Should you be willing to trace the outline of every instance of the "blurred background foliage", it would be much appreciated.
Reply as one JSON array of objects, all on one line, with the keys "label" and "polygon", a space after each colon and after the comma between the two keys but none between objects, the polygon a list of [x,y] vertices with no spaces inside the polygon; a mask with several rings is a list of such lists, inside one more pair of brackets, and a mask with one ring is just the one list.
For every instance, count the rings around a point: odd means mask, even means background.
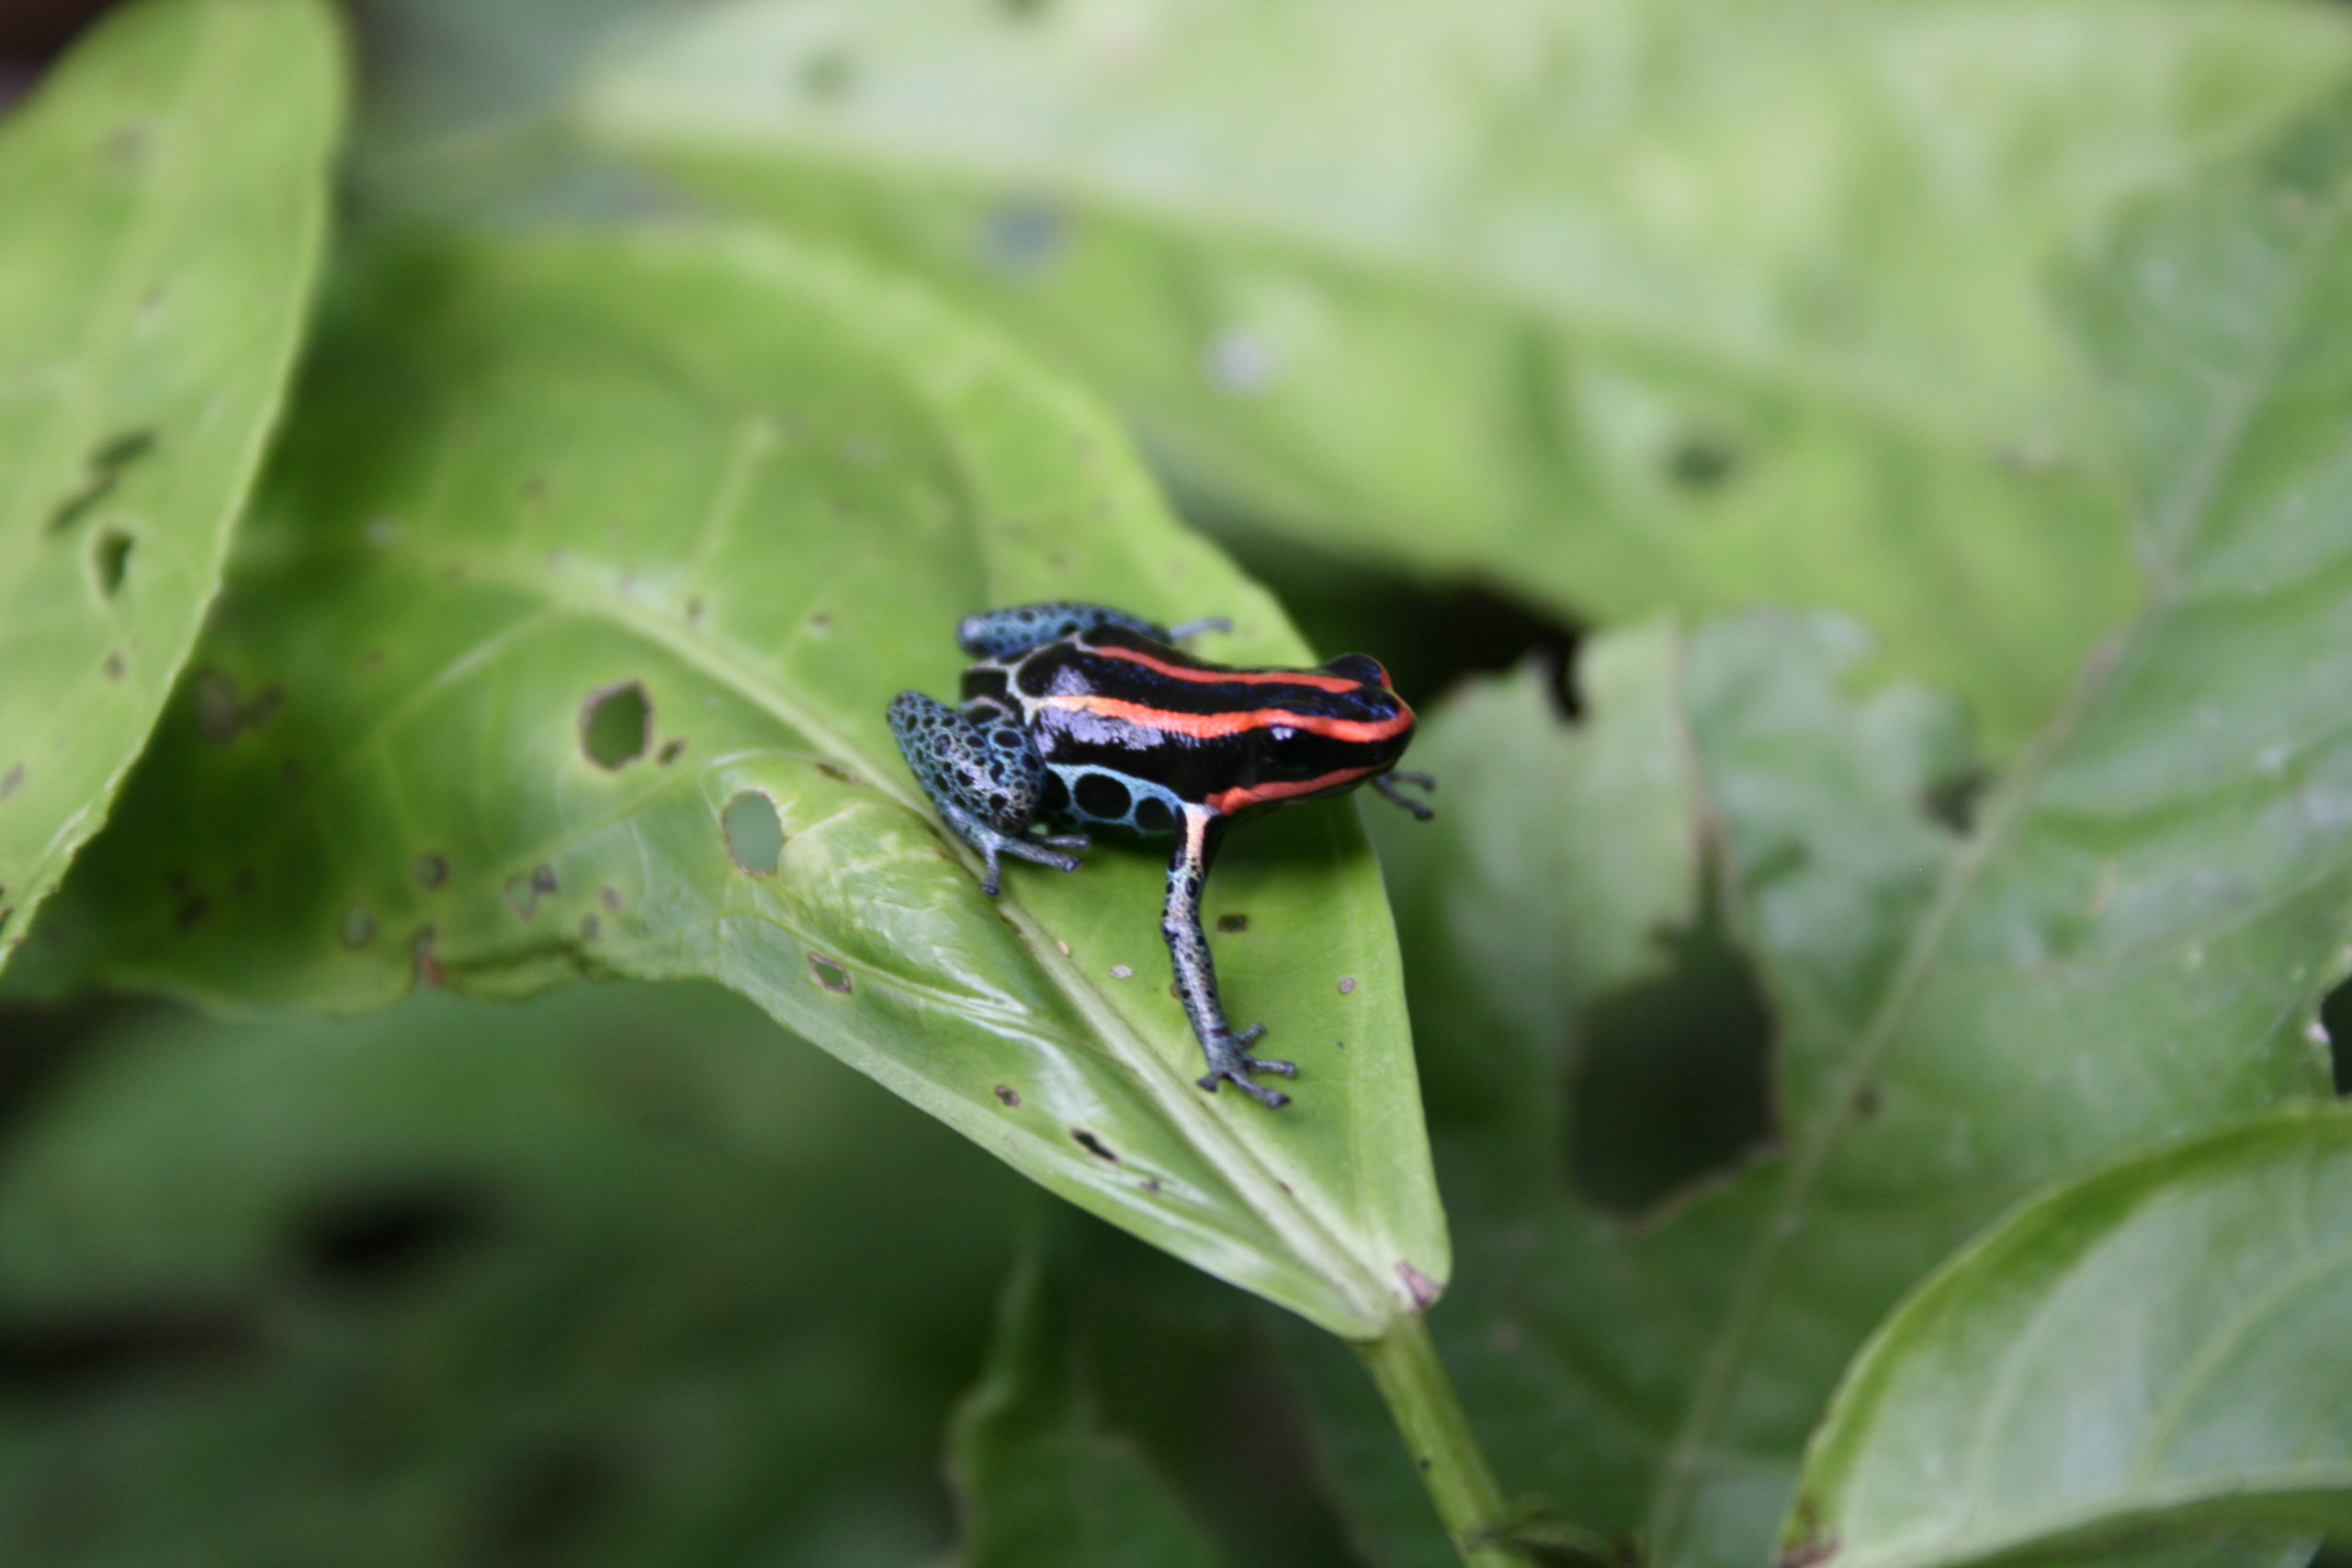
[{"label": "blurred background foliage", "polygon": [[[2320,4],[1727,4],[1493,0],[1459,7],[1086,4],[1086,0],[716,6],[681,0],[357,0],[362,94],[344,198],[352,224],[753,210],[924,276],[1072,369],[1125,412],[1187,510],[1279,593],[1322,651],[1374,649],[1418,704],[1479,671],[1532,670],[1459,710],[1450,741],[1468,768],[1585,704],[1577,654],[1593,626],[1760,604],[1836,607],[1876,634],[1853,685],[1899,674],[1962,696],[1977,733],[1939,712],[1913,791],[1953,830],[2142,593],[2127,515],[2137,494],[2052,301],[2126,205],[2267,142],[2352,66],[2345,13]],[[356,1022],[219,1022],[128,999],[0,1012],[0,1562],[62,1564],[1020,1563],[1426,1564],[1446,1557],[1390,1438],[1331,1352],[1257,1304],[1035,1193],[979,1151],[715,989],[605,985],[500,1007],[429,995]],[[1498,1055],[1430,1070],[1432,1121],[1462,1150],[1448,1178],[1509,1187],[1522,1154],[1611,1228],[1747,1161],[1773,1136],[1771,1003],[1706,874],[1664,890],[1674,919],[1492,1031]],[[20,0],[0,17],[0,95],[20,91],[96,6]],[[1502,1384],[1521,1308],[1496,1267],[1459,1304],[1482,1337],[1469,1377]],[[1477,1141],[1514,1092],[1577,1122],[1498,1151]],[[1498,1203],[1468,1251],[1498,1259],[1540,1244],[1539,1223]],[[1437,933],[1413,975],[1434,996],[1479,981]],[[1408,938],[1458,911],[1400,883]]]}]

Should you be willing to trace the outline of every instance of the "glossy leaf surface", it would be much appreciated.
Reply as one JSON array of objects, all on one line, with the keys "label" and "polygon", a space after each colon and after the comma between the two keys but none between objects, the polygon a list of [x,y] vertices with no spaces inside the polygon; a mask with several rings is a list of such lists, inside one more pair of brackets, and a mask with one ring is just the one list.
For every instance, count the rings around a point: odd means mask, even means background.
[{"label": "glossy leaf surface", "polygon": [[344,1568],[530,1562],[555,1568],[721,1568],[756,1559],[808,1568],[883,1568],[932,1559],[952,1540],[951,1504],[936,1468],[938,1429],[986,1347],[991,1297],[1012,1258],[1022,1183],[960,1139],[779,1032],[759,1010],[710,986],[572,987],[515,1006],[428,996],[355,1020],[287,1019],[264,1024],[141,1018],[107,1032],[29,1098],[16,1084],[0,1218],[0,1557],[48,1568],[158,1563],[333,1563]]},{"label": "glossy leaf surface", "polygon": [[273,423],[303,321],[327,220],[327,165],[340,123],[342,60],[333,21],[316,0],[142,0],[96,28],[0,127],[0,964],[6,963],[76,851],[102,823],[117,789],[148,737],[218,586],[231,536]]},{"label": "glossy leaf surface", "polygon": [[[1459,1224],[1463,1285],[1432,1322],[1508,1489],[1540,1495],[1601,1535],[1626,1530],[1671,1568],[1758,1562],[1790,1502],[1799,1452],[1847,1360],[1903,1292],[2010,1202],[2109,1156],[2326,1088],[2311,1028],[2320,996],[2344,970],[2352,888],[2352,112],[2331,112],[2188,197],[2141,214],[2090,288],[2086,340],[2115,386],[2143,479],[2149,604],[2025,760],[1996,781],[1962,837],[1938,822],[1963,795],[1950,712],[1903,688],[1850,696],[1851,628],[1766,616],[1606,643],[1595,653],[1589,733],[1546,740],[1535,682],[1483,690],[1428,726],[1420,760],[1449,778],[1451,810],[1431,833],[1389,842],[1443,1176]],[[1628,994],[1665,981],[1702,897],[1689,871],[1714,856],[1713,905],[1769,1002],[1769,1145],[1716,1151],[1715,1170],[1627,1227],[1570,1188],[1587,1055]],[[1705,1044],[1668,1031],[1645,1043],[1652,1056]],[[1365,1481],[1366,1496],[1393,1498],[1408,1476]],[[1679,1137],[1676,1119],[1657,1111],[1651,1139]]]},{"label": "glossy leaf surface", "polygon": [[1191,1260],[1343,1333],[1368,1334],[1447,1271],[1384,893],[1350,801],[1295,808],[1241,830],[1210,882],[1207,910],[1230,1008],[1301,1064],[1295,1105],[1279,1112],[1193,1088],[1199,1053],[1170,991],[1158,921],[1166,850],[1103,844],[1078,875],[1016,864],[994,903],[931,816],[884,723],[898,689],[956,694],[957,617],[989,604],[1091,596],[1169,620],[1218,613],[1238,626],[1204,650],[1243,661],[1295,661],[1306,654],[1269,599],[1170,519],[1111,424],[1074,394],[923,298],[768,242],[693,233],[459,245],[379,260],[343,290],[199,670],[42,963],[221,1001],[367,1007],[425,982],[517,993],[585,973],[718,978],[1053,1189]]},{"label": "glossy leaf surface", "polygon": [[1482,580],[1574,616],[1773,604],[1838,605],[1866,619],[1897,670],[1968,696],[2003,750],[2053,707],[2084,654],[2130,613],[2132,568],[2119,477],[2086,420],[2079,379],[2043,298],[2044,275],[2130,193],[2179,176],[2278,124],[2352,62],[2352,27],[2324,5],[1746,5],[1737,0],[1480,0],[1465,5],[1170,3],[1023,6],[911,0],[835,7],[748,0],[618,41],[582,111],[591,134],[683,175],[695,188],[915,265],[1018,325],[1117,397],[1185,481],[1337,553]]},{"label": "glossy leaf surface", "polygon": [[980,1382],[958,1409],[951,1434],[951,1460],[964,1505],[963,1568],[1022,1568],[1043,1563],[1100,1564],[1103,1568],[1215,1568],[1219,1556],[1133,1447],[1095,1427],[1079,1376],[1068,1301],[1034,1255],[1016,1271],[1004,1294],[997,1337]]},{"label": "glossy leaf surface", "polygon": [[2352,1348],[2342,1330],[2352,1312],[2352,1113],[2341,1106],[2296,1110],[2131,1162],[2036,1201],[1963,1252],[1888,1320],[1855,1365],[1811,1449],[1783,1550],[1816,1562],[1876,1568],[1970,1564],[2029,1555],[2084,1555],[2101,1548],[2207,1526],[2352,1529]]}]

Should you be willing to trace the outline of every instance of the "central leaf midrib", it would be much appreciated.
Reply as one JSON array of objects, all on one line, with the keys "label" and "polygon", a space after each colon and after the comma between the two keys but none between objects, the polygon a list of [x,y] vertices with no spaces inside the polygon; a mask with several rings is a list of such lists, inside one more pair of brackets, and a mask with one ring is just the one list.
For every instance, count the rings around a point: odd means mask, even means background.
[{"label": "central leaf midrib", "polygon": [[[1700,1457],[1729,1408],[1731,1393],[1747,1372],[1743,1351],[1757,1330],[1769,1288],[1843,1129],[1852,1121],[1855,1092],[1891,1043],[1927,977],[1960,908],[1987,863],[2007,847],[2041,780],[2078,726],[2120,671],[2137,658],[2180,594],[2174,566],[2188,543],[2191,522],[2205,515],[2230,455],[2243,444],[2247,424],[2271,389],[2278,362],[2291,346],[2290,325],[2310,287],[2312,260],[2335,236],[2345,211],[2340,189],[2313,219],[2281,287],[2263,358],[2219,410],[2177,496],[2154,513],[2177,525],[2154,543],[2165,552],[2149,559],[2149,594],[2124,638],[2093,655],[2070,698],[1987,804],[1984,829],[1951,863],[1934,901],[1921,919],[1881,1007],[1831,1078],[1758,1236],[1688,1405],[1686,1417],[1660,1465],[1658,1490],[1647,1521],[1653,1561],[1667,1562],[1677,1546],[1696,1489]],[[1696,776],[1702,794],[1711,794],[1703,771]]]}]

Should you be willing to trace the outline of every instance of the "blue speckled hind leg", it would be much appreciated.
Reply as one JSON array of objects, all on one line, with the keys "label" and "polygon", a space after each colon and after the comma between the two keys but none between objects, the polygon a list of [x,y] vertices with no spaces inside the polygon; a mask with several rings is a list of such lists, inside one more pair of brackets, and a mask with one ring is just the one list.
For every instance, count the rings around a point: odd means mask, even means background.
[{"label": "blue speckled hind leg", "polygon": [[919,692],[901,692],[891,703],[888,718],[903,755],[930,799],[950,827],[986,860],[987,872],[981,891],[995,897],[1000,888],[1001,853],[1073,872],[1083,863],[1057,849],[1089,847],[1083,836],[1051,837],[1039,841],[1028,838],[1046,777],[1045,766],[1028,738],[1010,716],[993,703],[978,700],[959,712]]},{"label": "blue speckled hind leg", "polygon": [[1255,1083],[1250,1075],[1262,1071],[1290,1077],[1296,1072],[1291,1062],[1251,1057],[1245,1048],[1264,1032],[1261,1024],[1237,1033],[1228,1025],[1218,994],[1214,967],[1199,914],[1202,891],[1225,818],[1198,807],[1184,812],[1170,863],[1162,928],[1171,956],[1178,992],[1210,1069],[1197,1085],[1214,1094],[1221,1082],[1230,1082],[1272,1110],[1288,1104],[1287,1095]]},{"label": "blue speckled hind leg", "polygon": [[1049,641],[1104,626],[1117,626],[1166,644],[1198,632],[1214,629],[1230,630],[1230,623],[1218,617],[1187,622],[1171,628],[1125,612],[1092,604],[1059,601],[1033,604],[978,613],[962,619],[956,634],[959,649],[974,659],[1008,659]]}]

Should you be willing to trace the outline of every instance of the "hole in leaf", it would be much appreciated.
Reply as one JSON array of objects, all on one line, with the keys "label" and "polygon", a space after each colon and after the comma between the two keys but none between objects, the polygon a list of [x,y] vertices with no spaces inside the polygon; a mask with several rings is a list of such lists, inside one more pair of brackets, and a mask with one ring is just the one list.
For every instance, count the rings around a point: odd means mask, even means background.
[{"label": "hole in leaf", "polygon": [[1602,1210],[1631,1218],[1645,1213],[1680,1189],[1735,1168],[1773,1136],[1770,1063],[1774,1021],[1751,964],[1729,941],[1712,899],[1692,929],[1666,935],[1667,972],[1596,999],[1580,1020],[1580,1043],[1568,1080],[1566,1172],[1575,1190]]},{"label": "hole in leaf", "polygon": [[997,1100],[1007,1108],[1018,1108],[1022,1102],[1018,1091],[1009,1085],[996,1085],[993,1091]]},{"label": "hole in leaf", "polygon": [[830,991],[841,994],[849,994],[853,988],[852,979],[845,968],[836,961],[819,953],[812,953],[808,956],[808,964],[820,986]]},{"label": "hole in leaf", "polygon": [[1978,807],[1993,783],[1993,773],[1984,767],[1970,765],[1928,784],[1920,804],[1930,819],[1963,838],[1973,831]]},{"label": "hole in leaf", "polygon": [[59,501],[51,512],[49,526],[51,533],[63,533],[113,493],[126,469],[152,450],[156,441],[153,430],[139,429],[119,434],[93,450],[85,459],[84,480],[76,490]]},{"label": "hole in leaf", "polygon": [[674,762],[685,750],[686,745],[685,739],[673,738],[663,744],[660,750],[657,760],[660,765],[667,766]]},{"label": "hole in leaf", "polygon": [[722,812],[721,824],[728,852],[739,868],[754,875],[773,874],[777,869],[785,837],[779,811],[774,800],[763,792],[746,789],[730,799]]},{"label": "hole in leaf", "polygon": [[1218,919],[1216,928],[1219,932],[1229,933],[1244,931],[1249,928],[1249,917],[1245,914],[1235,913],[1223,915]]},{"label": "hole in leaf", "polygon": [[652,705],[641,683],[632,681],[605,687],[590,694],[583,705],[579,724],[582,751],[599,767],[614,771],[643,756],[650,745]]},{"label": "hole in leaf", "polygon": [[1071,1133],[1072,1139],[1088,1152],[1100,1158],[1114,1163],[1118,1162],[1119,1156],[1093,1133],[1084,1128],[1072,1128]]},{"label": "hole in leaf", "polygon": [[91,555],[92,571],[97,586],[104,596],[111,599],[119,592],[124,580],[134,540],[130,533],[118,528],[109,527],[99,530],[93,542]]},{"label": "hole in leaf", "polygon": [[305,1271],[320,1283],[341,1288],[376,1289],[411,1278],[487,1230],[487,1204],[479,1193],[443,1184],[420,1182],[373,1186],[325,1195],[296,1216],[292,1227],[293,1247]]},{"label": "hole in leaf", "polygon": [[1716,490],[1735,478],[1743,459],[1737,446],[1726,436],[1718,432],[1699,430],[1686,433],[1668,452],[1665,465],[1667,475],[1679,487],[1697,492]]},{"label": "hole in leaf", "polygon": [[2333,989],[2324,999],[2320,1013],[2321,1024],[2326,1034],[2335,1088],[2338,1095],[2352,1095],[2352,979],[2348,979]]}]

